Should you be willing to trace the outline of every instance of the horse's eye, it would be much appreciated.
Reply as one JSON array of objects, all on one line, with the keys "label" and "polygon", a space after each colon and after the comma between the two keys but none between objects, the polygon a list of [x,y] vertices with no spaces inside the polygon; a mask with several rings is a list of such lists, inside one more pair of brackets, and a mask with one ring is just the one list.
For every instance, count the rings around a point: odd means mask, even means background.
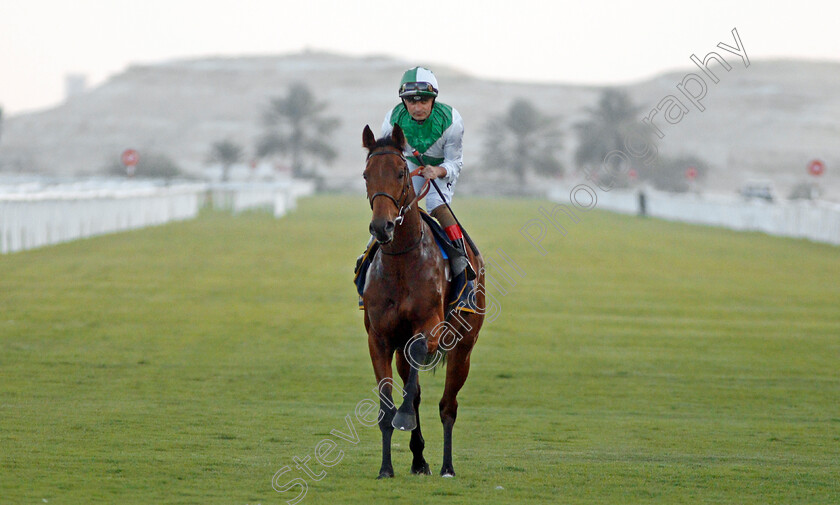
[{"label": "horse's eye", "polygon": [[404,171],[400,171],[398,174],[398,179],[402,180],[404,177]]},{"label": "horse's eye", "polygon": [[368,175],[365,171],[363,174],[363,179],[367,180],[368,179]]}]

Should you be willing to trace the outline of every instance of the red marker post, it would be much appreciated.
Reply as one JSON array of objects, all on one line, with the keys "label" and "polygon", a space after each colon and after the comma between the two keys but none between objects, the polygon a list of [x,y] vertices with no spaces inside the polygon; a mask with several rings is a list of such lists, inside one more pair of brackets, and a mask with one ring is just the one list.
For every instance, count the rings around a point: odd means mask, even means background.
[{"label": "red marker post", "polygon": [[126,149],[121,156],[121,161],[126,168],[126,172],[129,177],[133,177],[137,163],[139,162],[139,155],[137,151],[133,149]]},{"label": "red marker post", "polygon": [[825,171],[825,165],[823,161],[818,159],[813,159],[815,160],[810,161],[807,167],[808,173],[814,177],[818,177],[822,175]]},{"label": "red marker post", "polygon": [[692,166],[688,167],[685,174],[688,179],[693,182],[696,178],[698,174],[698,172],[696,168]]},{"label": "red marker post", "polygon": [[696,192],[696,179],[698,175],[698,170],[693,166],[689,166],[685,172],[685,176],[688,181],[689,185],[689,191]]}]

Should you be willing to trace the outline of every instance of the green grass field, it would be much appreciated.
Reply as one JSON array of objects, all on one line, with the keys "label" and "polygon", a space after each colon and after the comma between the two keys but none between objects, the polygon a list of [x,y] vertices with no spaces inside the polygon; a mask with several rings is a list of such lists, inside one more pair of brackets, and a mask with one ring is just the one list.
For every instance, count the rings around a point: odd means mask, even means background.
[{"label": "green grass field", "polygon": [[[380,430],[360,425],[353,416],[356,404],[373,395],[374,379],[352,281],[352,263],[367,239],[369,211],[363,197],[321,197],[304,200],[296,212],[278,221],[263,212],[234,216],[209,212],[194,221],[97,238],[0,257],[0,504],[162,503],[282,504],[298,495],[299,486],[281,494],[271,488],[274,474],[288,465],[276,485],[301,477],[309,485],[302,504],[634,503],[840,504],[840,248],[806,242],[594,212],[580,214],[580,223],[566,223],[566,237],[551,229],[542,241],[543,256],[518,231],[553,203],[535,200],[461,199],[455,209],[487,256],[501,260],[500,248],[525,275],[508,270],[515,286],[490,269],[507,291],[490,290],[500,313],[481,331],[470,377],[462,392],[454,439],[455,480],[439,478],[442,433],[437,408],[444,373],[424,373],[421,419],[434,476],[411,476],[407,433],[394,433],[395,479],[378,482]],[[329,469],[315,462],[314,448],[325,438],[334,441],[343,458]],[[355,445],[330,433],[347,432],[348,414],[360,440]],[[294,458],[306,458],[318,481],[295,468]]]}]

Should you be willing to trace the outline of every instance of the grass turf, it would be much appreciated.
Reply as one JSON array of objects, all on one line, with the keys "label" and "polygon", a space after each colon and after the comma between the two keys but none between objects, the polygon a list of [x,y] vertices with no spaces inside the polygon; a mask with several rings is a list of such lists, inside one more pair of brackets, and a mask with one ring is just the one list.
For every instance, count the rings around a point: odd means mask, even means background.
[{"label": "grass turf", "polygon": [[[278,221],[261,212],[234,216],[210,212],[193,221],[98,238],[0,257],[0,503],[283,503],[297,496],[300,486],[279,494],[272,487],[272,475],[288,466],[275,485],[301,478],[309,488],[301,503],[667,503],[840,503],[840,286],[837,281],[838,248],[806,242],[591,211],[565,223],[565,236],[549,225],[539,251],[519,231],[555,204],[543,201],[467,199],[456,202],[459,216],[495,267],[489,273],[506,292],[490,287],[494,311],[478,341],[454,432],[455,479],[409,476],[408,434],[394,433],[395,480],[379,481],[379,428],[361,426],[354,416],[355,405],[376,395],[362,322],[351,280],[353,261],[365,242],[369,209],[362,198],[322,197],[303,200],[298,211]],[[432,472],[440,468],[442,436],[437,410],[444,373],[423,373],[422,423]],[[315,462],[315,446],[331,439],[341,460],[330,468]],[[347,415],[360,440],[354,445],[333,432],[349,433]],[[294,465],[307,457],[318,481]]]}]

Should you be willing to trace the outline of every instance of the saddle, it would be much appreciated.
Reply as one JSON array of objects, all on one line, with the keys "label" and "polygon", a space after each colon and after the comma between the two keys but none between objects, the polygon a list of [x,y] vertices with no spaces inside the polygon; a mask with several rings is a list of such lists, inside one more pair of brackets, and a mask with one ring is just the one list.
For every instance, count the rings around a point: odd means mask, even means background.
[{"label": "saddle", "polygon": [[[449,281],[450,287],[446,310],[446,317],[453,310],[469,312],[478,312],[470,296],[474,288],[475,282],[467,278],[467,271],[463,269]],[[421,216],[431,230],[437,244],[444,258],[450,261],[460,255],[459,251],[436,220],[423,210],[419,208]],[[355,270],[354,282],[359,296],[359,308],[364,309],[362,297],[365,285],[368,270],[372,261],[379,249],[379,243],[374,240],[365,252]]]}]

